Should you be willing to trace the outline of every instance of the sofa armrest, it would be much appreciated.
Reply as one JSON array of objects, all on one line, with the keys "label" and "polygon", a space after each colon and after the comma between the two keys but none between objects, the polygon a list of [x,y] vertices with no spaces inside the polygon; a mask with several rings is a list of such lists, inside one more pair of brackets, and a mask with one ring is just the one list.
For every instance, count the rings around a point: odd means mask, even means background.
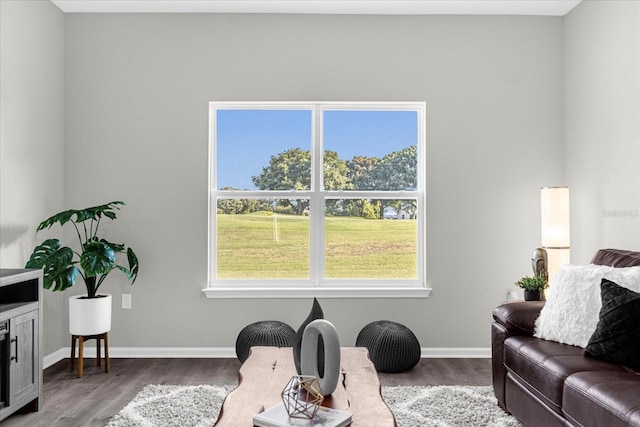
[{"label": "sofa armrest", "polygon": [[492,348],[492,372],[494,393],[498,401],[499,406],[506,410],[505,393],[505,383],[507,372],[504,362],[504,343],[506,339],[514,335],[527,336],[533,335],[534,331],[535,321],[545,303],[541,301],[513,301],[500,305],[493,310],[493,317],[495,321],[491,324]]},{"label": "sofa armrest", "polygon": [[493,311],[493,316],[494,320],[502,325],[506,328],[510,335],[533,335],[535,322],[541,311],[545,303],[544,301],[515,301],[505,303],[497,307]]}]

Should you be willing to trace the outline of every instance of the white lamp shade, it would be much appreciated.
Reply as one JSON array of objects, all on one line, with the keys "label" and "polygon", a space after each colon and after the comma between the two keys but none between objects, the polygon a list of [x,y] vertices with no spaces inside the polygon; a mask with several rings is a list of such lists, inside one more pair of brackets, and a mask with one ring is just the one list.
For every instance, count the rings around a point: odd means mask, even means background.
[{"label": "white lamp shade", "polygon": [[570,220],[569,197],[569,187],[545,187],[541,189],[541,246],[545,248],[570,248]]}]

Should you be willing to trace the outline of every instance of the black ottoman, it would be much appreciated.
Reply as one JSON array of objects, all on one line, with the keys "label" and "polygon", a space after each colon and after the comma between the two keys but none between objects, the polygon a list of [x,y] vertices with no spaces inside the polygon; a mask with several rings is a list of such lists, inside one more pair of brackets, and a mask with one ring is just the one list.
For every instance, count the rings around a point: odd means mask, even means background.
[{"label": "black ottoman", "polygon": [[356,342],[356,347],[367,347],[370,357],[375,367],[378,372],[400,372],[408,370],[412,368],[419,362],[421,353],[420,345],[416,337],[410,329],[403,325],[395,322],[383,320],[370,323],[363,328],[358,335]]},{"label": "black ottoman", "polygon": [[295,334],[294,329],[285,323],[278,321],[260,321],[251,324],[243,328],[238,335],[236,342],[236,356],[243,364],[249,356],[249,351],[252,346],[292,347]]}]

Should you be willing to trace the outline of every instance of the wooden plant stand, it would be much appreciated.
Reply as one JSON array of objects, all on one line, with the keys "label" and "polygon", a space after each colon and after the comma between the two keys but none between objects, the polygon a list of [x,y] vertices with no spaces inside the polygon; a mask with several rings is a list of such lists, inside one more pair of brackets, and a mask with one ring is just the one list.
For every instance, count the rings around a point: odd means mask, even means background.
[{"label": "wooden plant stand", "polygon": [[108,334],[106,331],[105,333],[93,335],[72,335],[70,365],[70,371],[74,371],[74,365],[76,342],[77,339],[79,344],[78,353],[78,360],[77,377],[82,379],[84,361],[83,357],[84,343],[86,340],[96,339],[96,366],[101,367],[101,340],[104,340],[105,360],[105,373],[109,373],[110,369],[110,362],[108,348]]}]

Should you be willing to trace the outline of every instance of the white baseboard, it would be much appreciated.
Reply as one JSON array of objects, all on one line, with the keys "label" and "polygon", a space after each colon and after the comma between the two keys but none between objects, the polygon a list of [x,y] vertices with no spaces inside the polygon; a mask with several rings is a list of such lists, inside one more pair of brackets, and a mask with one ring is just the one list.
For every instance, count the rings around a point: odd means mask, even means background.
[{"label": "white baseboard", "polygon": [[[110,347],[109,352],[110,358],[236,358],[235,347],[206,347],[184,348],[132,347]],[[490,348],[421,348],[421,358],[491,358]],[[69,346],[58,350],[44,357],[43,364],[44,368],[51,366],[59,361],[69,357],[71,350]],[[84,356],[90,358],[95,358],[96,354],[96,349],[94,345],[90,345],[85,348]]]},{"label": "white baseboard", "polygon": [[[235,347],[221,348],[207,348],[203,347],[189,348],[181,348],[133,347],[109,347],[109,354],[110,358],[236,358]],[[46,356],[43,361],[44,369],[65,358],[69,358],[71,350],[70,346],[58,350]],[[96,358],[96,346],[90,344],[85,347],[84,352],[84,357],[91,358]],[[76,356],[78,351],[76,347]]]},{"label": "white baseboard", "polygon": [[[70,347],[66,348],[62,348],[43,357],[43,368],[45,369],[51,366],[59,361],[69,357],[70,353]],[[95,349],[93,352],[95,357]]]},{"label": "white baseboard", "polygon": [[459,348],[423,348],[421,350],[421,358],[491,358],[491,350],[489,347]]}]

